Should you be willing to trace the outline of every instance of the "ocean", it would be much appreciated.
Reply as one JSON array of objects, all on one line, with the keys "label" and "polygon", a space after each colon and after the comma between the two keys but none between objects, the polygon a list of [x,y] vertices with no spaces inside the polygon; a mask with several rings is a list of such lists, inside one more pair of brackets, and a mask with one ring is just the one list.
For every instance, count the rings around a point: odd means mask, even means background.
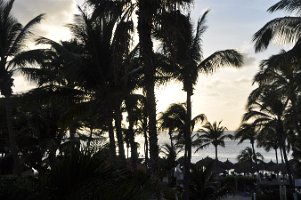
[{"label": "ocean", "polygon": [[[225,142],[225,146],[224,148],[219,146],[218,149],[218,159],[221,161],[225,161],[228,159],[232,162],[236,163],[237,161],[237,157],[240,153],[241,151],[247,147],[251,147],[251,145],[249,141],[247,141],[247,140],[240,144],[238,144],[238,140],[226,140]],[[194,153],[196,149],[196,148],[191,149],[193,153],[192,158],[192,162],[194,163],[208,156],[212,158],[215,158],[215,150],[213,145],[209,145],[209,146],[203,149],[200,149],[198,152]],[[267,162],[271,161],[276,162],[275,152],[272,148],[269,153],[262,148],[258,148],[256,144],[255,146],[255,151],[260,153],[264,156],[264,161]],[[159,147],[166,143],[170,144],[169,137],[167,133],[159,133],[158,138]],[[144,145],[144,140],[143,136],[138,136],[137,135],[136,140],[140,145],[139,152],[139,157],[144,157],[144,153],[143,149]],[[278,149],[278,156],[280,162],[281,157],[280,155],[280,151]],[[181,157],[183,154],[180,153],[178,157]],[[229,131],[229,133],[233,134],[234,132]]]}]

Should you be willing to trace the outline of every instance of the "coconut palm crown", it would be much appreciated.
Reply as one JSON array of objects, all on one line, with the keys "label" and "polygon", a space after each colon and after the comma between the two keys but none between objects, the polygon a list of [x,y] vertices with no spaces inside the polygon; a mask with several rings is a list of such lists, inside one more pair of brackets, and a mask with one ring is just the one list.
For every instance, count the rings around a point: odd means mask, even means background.
[{"label": "coconut palm crown", "polygon": [[226,127],[222,126],[221,125],[222,121],[218,122],[214,122],[212,125],[210,122],[208,122],[200,129],[196,135],[197,139],[195,141],[194,139],[193,145],[197,147],[196,152],[205,147],[211,144],[215,147],[215,159],[218,160],[218,154],[217,150],[218,146],[225,147],[225,139],[231,139],[234,137],[230,134],[226,134],[225,132],[227,129]]}]

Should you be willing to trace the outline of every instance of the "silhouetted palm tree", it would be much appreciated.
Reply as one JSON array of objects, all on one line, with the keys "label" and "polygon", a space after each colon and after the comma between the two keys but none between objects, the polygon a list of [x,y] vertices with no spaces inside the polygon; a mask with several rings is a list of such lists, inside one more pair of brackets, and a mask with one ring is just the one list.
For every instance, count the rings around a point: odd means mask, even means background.
[{"label": "silhouetted palm tree", "polygon": [[[129,74],[134,66],[130,64],[131,59],[136,56],[137,48],[130,51],[131,32],[133,31],[133,24],[130,18],[131,14],[131,8],[126,1],[92,1],[88,1],[90,10],[85,11],[80,8],[80,15],[76,15],[76,20],[74,24],[69,25],[74,35],[74,37],[84,49],[81,59],[77,76],[82,82],[82,87],[91,92],[95,102],[99,104],[99,111],[105,110],[106,115],[108,119],[107,123],[109,128],[111,144],[113,143],[114,135],[112,123],[114,118],[119,154],[119,156],[123,161],[125,158],[122,127],[121,128],[122,116],[122,103],[125,98],[135,86],[130,82]],[[110,149],[114,148],[112,144]]]},{"label": "silhouetted palm tree", "polygon": [[[137,13],[138,17],[138,24],[137,31],[138,29],[139,38],[140,52],[143,64],[144,80],[144,84],[146,93],[147,103],[147,111],[149,118],[149,131],[150,153],[150,164],[153,174],[156,174],[158,166],[157,167],[158,159],[158,144],[156,122],[156,102],[154,89],[155,85],[155,78],[156,66],[153,49],[153,42],[151,38],[152,33],[154,26],[155,15],[159,15],[166,12],[176,10],[180,10],[181,6],[188,4],[192,2],[191,0],[182,0],[176,1],[156,0],[152,1],[144,0],[137,1],[138,9]],[[164,25],[162,23],[161,26],[165,29]]]},{"label": "silhouetted palm tree", "polygon": [[248,147],[245,148],[245,149],[241,151],[239,155],[238,154],[237,159],[238,161],[244,163],[242,162],[250,163],[251,170],[254,172],[253,169],[253,163],[258,160],[259,161],[263,161],[264,157],[258,152],[253,156],[253,152],[252,148]]},{"label": "silhouetted palm tree", "polygon": [[16,65],[15,60],[19,59],[18,63],[22,60],[21,64],[33,63],[34,59],[33,55],[29,55],[24,53],[24,49],[26,41],[31,35],[31,30],[33,26],[40,22],[43,16],[44,15],[39,15],[30,21],[23,27],[11,13],[12,8],[15,0],[7,0],[9,1],[0,0],[0,13],[1,17],[0,24],[1,29],[0,32],[0,56],[1,60],[0,65],[0,91],[3,96],[5,96],[6,102],[6,112],[7,124],[9,136],[10,147],[10,151],[13,156],[14,162],[14,173],[19,173],[18,164],[18,150],[16,142],[16,137],[14,132],[14,128],[12,122],[12,106],[10,100],[10,98],[12,95],[13,78],[12,77],[15,70],[20,66]]},{"label": "silhouetted palm tree", "polygon": [[[257,135],[256,129],[256,125],[254,124],[243,123],[236,132],[235,135],[235,139],[239,139],[239,144],[245,141],[245,140],[249,140],[250,143],[252,148],[253,156],[256,154],[254,144],[258,134]],[[254,158],[255,162],[256,167],[257,166],[257,162]]]},{"label": "silhouetted palm tree", "polygon": [[197,147],[196,152],[211,144],[214,146],[215,150],[215,159],[218,160],[218,146],[225,147],[225,139],[231,139],[234,137],[230,134],[226,134],[225,132],[227,129],[226,127],[222,126],[221,125],[221,120],[219,123],[215,122],[212,124],[209,122],[208,122],[200,129],[196,135],[197,138],[193,141],[193,146],[195,146]]},{"label": "silhouetted palm tree", "polygon": [[[254,35],[253,40],[255,43],[255,50],[260,51],[267,48],[270,43],[273,39],[277,39],[287,43],[295,42],[299,40],[301,35],[300,27],[301,19],[299,16],[290,17],[286,16],[286,17],[277,18],[272,20],[266,24],[258,31]],[[272,6],[267,10],[270,12],[274,12],[280,10],[291,12],[289,13],[296,12],[300,12],[301,9],[300,2],[295,0],[281,0]]]},{"label": "silhouetted palm tree", "polygon": [[287,97],[283,97],[282,94],[277,93],[273,87],[259,87],[253,91],[249,97],[249,101],[248,106],[249,108],[248,112],[244,114],[243,121],[253,120],[252,122],[255,126],[260,127],[271,127],[276,129],[277,134],[277,138],[279,142],[284,158],[287,170],[289,176],[290,184],[293,185],[292,173],[291,172],[291,167],[288,161],[286,149],[287,135],[287,131],[284,126],[285,117],[285,113],[288,101]]},{"label": "silhouetted palm tree", "polygon": [[278,165],[279,161],[278,156],[279,142],[277,138],[277,135],[275,127],[263,127],[258,134],[257,139],[257,143],[258,147],[263,147],[268,153],[272,148],[275,152],[276,162]]},{"label": "silhouetted palm tree", "polygon": [[[201,40],[202,34],[206,31],[207,27],[205,24],[208,12],[207,10],[199,20],[195,32],[193,29],[189,16],[186,16],[178,12],[173,12],[162,18],[162,26],[166,28],[166,30],[162,32],[158,31],[157,36],[163,43],[163,49],[166,55],[170,58],[170,62],[174,69],[173,72],[173,77],[183,83],[183,90],[187,93],[186,103],[187,109],[185,137],[185,182],[184,186],[188,191],[189,170],[187,166],[190,166],[191,158],[191,123],[190,125],[191,117],[191,97],[193,93],[194,86],[197,82],[199,73],[211,73],[217,69],[225,65],[239,67],[242,65],[242,55],[234,50],[217,51],[208,57],[203,59],[201,44]],[[173,18],[177,23],[172,25],[170,22]]]}]

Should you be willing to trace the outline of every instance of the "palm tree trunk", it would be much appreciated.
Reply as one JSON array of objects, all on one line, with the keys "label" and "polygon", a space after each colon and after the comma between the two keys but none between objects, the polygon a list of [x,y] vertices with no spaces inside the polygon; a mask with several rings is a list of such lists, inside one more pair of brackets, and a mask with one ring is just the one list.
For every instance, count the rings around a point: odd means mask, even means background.
[{"label": "palm tree trunk", "polygon": [[138,0],[138,32],[139,36],[140,50],[144,66],[144,74],[147,105],[146,104],[149,118],[149,131],[150,153],[150,163],[151,171],[152,175],[157,176],[158,170],[158,152],[159,154],[158,144],[156,124],[156,104],[154,88],[155,84],[155,77],[154,79],[155,72],[155,68],[153,56],[153,43],[151,39],[151,35],[153,20],[153,15],[156,9],[154,2],[147,0]]},{"label": "palm tree trunk", "polygon": [[279,148],[280,149],[281,163],[284,164],[283,152],[282,149],[281,144]]},{"label": "palm tree trunk", "polygon": [[144,130],[144,147],[145,161],[145,166],[147,170],[148,168],[149,153],[149,152],[148,137],[147,132],[148,131]]},{"label": "palm tree trunk", "polygon": [[172,135],[172,131],[170,128],[168,133],[169,135],[171,148],[174,150],[174,147]]},{"label": "palm tree trunk", "polygon": [[12,116],[12,111],[11,100],[10,96],[6,96],[5,99],[6,113],[6,117],[7,125],[9,136],[9,143],[10,153],[12,154],[13,160],[13,173],[17,175],[20,175],[21,171],[20,167],[20,163],[18,155],[18,147],[16,142],[16,138],[15,131],[13,127],[13,123],[12,121],[13,117]]},{"label": "palm tree trunk", "polygon": [[148,133],[147,135],[148,131],[147,133],[148,125],[147,114],[147,110],[145,105],[145,101],[144,103],[143,110],[143,119],[142,124],[144,139],[144,148],[145,162],[145,166],[147,170],[148,168],[149,152]]},{"label": "palm tree trunk", "polygon": [[278,157],[277,147],[276,149],[275,147],[275,153],[277,166],[279,164]]},{"label": "palm tree trunk", "polygon": [[153,23],[153,16],[156,10],[156,2],[147,0],[138,0],[138,28],[137,26],[139,37],[140,51],[144,67],[144,85],[146,92],[146,105],[149,118],[149,134],[150,154],[150,158],[149,163],[151,171],[151,175],[154,181],[157,199],[161,199],[161,195],[159,186],[158,169],[158,156],[159,152],[158,143],[156,123],[156,102],[154,89],[155,85],[155,68],[153,56],[153,44],[151,39],[151,35]]},{"label": "palm tree trunk", "polygon": [[132,167],[135,172],[137,169],[137,162],[138,156],[137,149],[137,145],[136,145],[134,133],[133,126],[134,125],[132,117],[130,112],[128,112],[129,118],[129,124],[128,131],[130,143],[131,149],[131,157]]},{"label": "palm tree trunk", "polygon": [[189,200],[190,196],[189,191],[190,173],[191,154],[191,130],[191,97],[192,93],[189,91],[186,92],[187,96],[186,102],[187,110],[187,114],[185,123],[185,127],[186,129],[184,134],[185,140],[185,146],[184,165],[184,200]]},{"label": "palm tree trunk", "polygon": [[298,122],[298,113],[297,109],[296,98],[297,98],[295,92],[292,92],[290,96],[291,96],[292,111],[294,124],[297,131],[298,135],[301,135],[301,130],[300,126]]},{"label": "palm tree trunk", "polygon": [[215,160],[218,161],[218,148],[219,147],[215,146]]},{"label": "palm tree trunk", "polygon": [[87,148],[89,149],[91,142],[93,138],[93,129],[94,128],[90,127],[90,133],[87,144]]},{"label": "palm tree trunk", "polygon": [[251,140],[250,143],[251,141],[252,151],[252,159],[254,159],[255,163],[256,172],[259,174],[258,166],[256,154],[254,145],[254,141]]},{"label": "palm tree trunk", "polygon": [[75,126],[74,122],[71,122],[71,125],[69,129],[70,139],[70,141],[72,145],[72,149],[76,149],[80,147],[76,146],[78,145],[75,139],[76,130],[77,130],[76,126]]},{"label": "palm tree trunk", "polygon": [[125,152],[124,148],[123,135],[121,126],[122,120],[122,116],[119,106],[116,110],[115,108],[115,113],[114,117],[115,123],[116,132],[118,145],[119,158],[123,161],[125,161]]},{"label": "palm tree trunk", "polygon": [[110,117],[108,121],[108,126],[109,142],[109,147],[111,156],[114,160],[116,157],[116,148],[115,139],[113,125],[113,117]]},{"label": "palm tree trunk", "polygon": [[284,160],[285,162],[286,168],[289,178],[290,185],[293,189],[294,187],[294,182],[292,176],[291,168],[289,163],[288,161],[285,145],[285,138],[284,134],[283,125],[281,120],[278,120],[277,131],[278,135],[279,143],[281,146],[282,151]]}]

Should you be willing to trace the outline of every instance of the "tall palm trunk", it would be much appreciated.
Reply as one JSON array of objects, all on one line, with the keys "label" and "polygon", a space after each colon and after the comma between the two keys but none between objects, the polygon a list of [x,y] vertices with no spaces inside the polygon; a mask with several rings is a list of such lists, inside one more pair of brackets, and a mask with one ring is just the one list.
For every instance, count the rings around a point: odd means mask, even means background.
[{"label": "tall palm trunk", "polygon": [[75,138],[75,133],[76,135],[77,128],[74,122],[72,122],[70,128],[69,127],[70,140],[72,147],[73,150],[80,148],[79,147],[77,142]]},{"label": "tall palm trunk", "polygon": [[279,164],[278,157],[277,147],[276,149],[275,147],[275,152],[276,162],[277,166]]},{"label": "tall palm trunk", "polygon": [[168,135],[169,134],[171,148],[174,150],[174,147],[172,135],[172,129],[169,129]]},{"label": "tall palm trunk", "polygon": [[280,145],[279,149],[280,149],[281,163],[284,164],[284,160],[283,156],[282,145]]},{"label": "tall palm trunk", "polygon": [[186,92],[187,96],[186,102],[187,110],[187,114],[185,124],[185,129],[186,129],[184,134],[185,142],[185,148],[184,163],[185,161],[184,168],[184,198],[185,200],[189,200],[190,195],[189,192],[190,171],[191,155],[191,144],[192,146],[191,137],[191,100],[192,92],[188,91]]},{"label": "tall palm trunk", "polygon": [[147,170],[148,168],[149,154],[149,150],[148,133],[148,117],[146,105],[145,99],[144,99],[143,103],[143,107],[142,124],[142,128],[144,139],[144,151],[145,159],[144,163]]},{"label": "tall palm trunk", "polygon": [[145,130],[143,131],[144,137],[144,147],[145,161],[145,165],[146,169],[148,168],[149,154],[149,150],[148,139],[147,130]]},{"label": "tall palm trunk", "polygon": [[133,170],[137,170],[137,158],[138,160],[137,146],[135,140],[134,132],[133,128],[134,124],[133,119],[131,115],[133,114],[129,111],[128,114],[129,122],[128,131],[130,143],[131,149],[131,159]]},{"label": "tall palm trunk", "polygon": [[294,181],[293,181],[291,169],[290,165],[288,161],[285,145],[285,139],[283,125],[281,120],[278,120],[277,128],[278,138],[282,151],[284,160],[286,167],[286,168],[289,178],[290,185],[293,189],[294,185]]},{"label": "tall palm trunk", "polygon": [[87,143],[87,148],[89,149],[90,148],[91,142],[93,138],[93,129],[94,128],[90,127],[90,133]]},{"label": "tall palm trunk", "polygon": [[215,159],[217,162],[218,158],[218,148],[219,147],[215,146]]},{"label": "tall palm trunk", "polygon": [[254,141],[252,140],[250,141],[252,148],[252,159],[254,159],[255,163],[254,162],[255,166],[255,169],[258,174],[259,174],[258,166],[256,154],[254,145]]},{"label": "tall palm trunk", "polygon": [[9,143],[10,151],[12,155],[13,159],[13,173],[17,175],[20,175],[20,163],[18,155],[18,147],[16,141],[15,131],[13,127],[13,123],[12,121],[13,117],[12,116],[12,111],[11,100],[10,96],[5,96],[6,115],[7,126],[9,135]]},{"label": "tall palm trunk", "polygon": [[125,161],[125,152],[124,148],[123,135],[121,126],[122,120],[122,116],[121,111],[119,105],[115,110],[115,114],[114,116],[116,132],[117,138],[119,157],[122,161]]},{"label": "tall palm trunk", "polygon": [[297,99],[295,92],[292,92],[290,96],[291,96],[290,100],[291,98],[292,110],[293,118],[292,118],[294,122],[294,125],[296,129],[299,136],[301,135],[301,128],[299,124],[298,119],[297,103],[296,99]]},{"label": "tall palm trunk", "polygon": [[110,152],[112,159],[115,159],[116,157],[116,148],[115,139],[113,125],[113,117],[109,117],[108,122],[108,126],[109,142],[109,146]]},{"label": "tall palm trunk", "polygon": [[147,0],[138,0],[138,29],[140,48],[142,58],[144,66],[144,81],[146,93],[146,99],[147,103],[146,103],[149,119],[149,131],[150,153],[150,160],[151,174],[156,175],[158,171],[158,155],[159,151],[158,148],[158,144],[156,124],[156,104],[154,88],[155,84],[155,80],[154,76],[155,72],[153,45],[151,38],[152,25],[153,21],[153,15],[155,11],[155,2]]}]

